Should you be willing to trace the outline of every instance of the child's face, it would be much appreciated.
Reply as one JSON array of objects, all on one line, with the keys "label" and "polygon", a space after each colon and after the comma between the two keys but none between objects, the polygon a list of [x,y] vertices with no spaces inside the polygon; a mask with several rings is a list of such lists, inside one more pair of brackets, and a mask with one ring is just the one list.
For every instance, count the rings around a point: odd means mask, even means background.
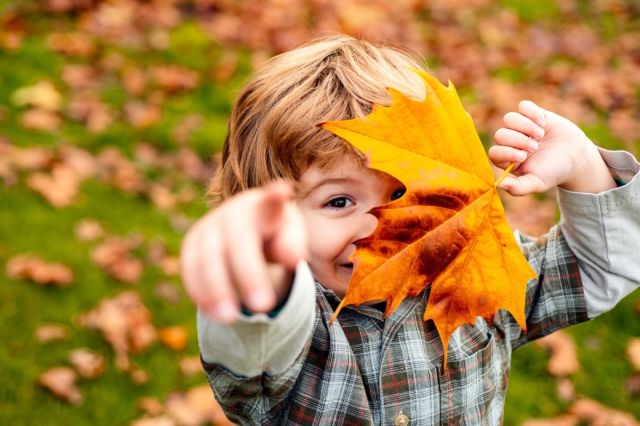
[{"label": "child's face", "polygon": [[379,206],[399,197],[404,193],[404,187],[399,181],[389,175],[360,166],[353,157],[345,156],[345,160],[337,161],[335,165],[321,168],[313,164],[301,175],[299,182],[298,202],[307,224],[310,257],[309,262],[315,278],[326,287],[333,290],[338,296],[344,296],[353,271],[353,266],[348,257],[356,250],[354,242],[371,234],[377,226],[377,219],[368,212],[374,207]]}]

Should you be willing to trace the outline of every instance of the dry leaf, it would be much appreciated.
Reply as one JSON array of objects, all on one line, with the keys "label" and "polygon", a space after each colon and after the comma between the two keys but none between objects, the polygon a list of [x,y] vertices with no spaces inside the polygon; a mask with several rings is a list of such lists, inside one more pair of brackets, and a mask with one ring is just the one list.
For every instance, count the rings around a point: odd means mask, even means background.
[{"label": "dry leaf", "polygon": [[71,364],[80,375],[82,378],[92,379],[96,378],[103,374],[106,368],[106,363],[103,356],[86,348],[79,348],[72,351],[69,355],[69,360]]},{"label": "dry leaf", "polygon": [[119,150],[113,147],[108,147],[101,151],[96,158],[98,163],[99,171],[102,180],[124,191],[134,193],[140,193],[145,191],[147,186],[143,176],[133,163],[126,158]]},{"label": "dry leaf", "polygon": [[144,417],[136,420],[131,423],[131,426],[176,426],[176,422],[167,416],[158,416],[154,417]]},{"label": "dry leaf", "polygon": [[56,89],[50,81],[44,80],[40,80],[36,84],[18,89],[12,94],[12,100],[15,105],[20,106],[30,106],[53,112],[58,111],[62,104],[62,96]]},{"label": "dry leaf", "polygon": [[572,381],[565,377],[558,380],[556,384],[556,392],[559,399],[563,401],[571,401],[575,399],[576,395],[575,391],[575,387]]},{"label": "dry leaf", "polygon": [[596,401],[585,398],[583,398],[576,401],[569,409],[569,413],[575,415],[580,420],[587,423],[592,426],[638,426],[639,424],[631,414],[610,408]]},{"label": "dry leaf", "polygon": [[35,335],[38,341],[43,343],[60,340],[66,339],[68,336],[68,331],[66,327],[61,325],[53,324],[47,324],[39,326],[36,330]]},{"label": "dry leaf", "polygon": [[527,420],[523,422],[522,426],[577,426],[579,421],[579,420],[576,416],[565,414],[554,418],[544,419],[533,419]]},{"label": "dry leaf", "polygon": [[210,388],[208,385],[202,385],[191,389],[185,393],[175,393],[168,396],[166,403],[166,413],[180,425],[185,426],[194,426],[212,423],[218,426],[231,425],[234,423],[229,422],[216,401]]},{"label": "dry leaf", "polygon": [[353,257],[354,271],[345,297],[333,317],[346,305],[362,303],[373,300],[385,300],[387,304],[386,316],[394,311],[405,297],[415,297],[431,282],[430,294],[424,320],[433,319],[443,343],[445,364],[449,337],[461,324],[472,324],[479,315],[490,323],[498,309],[506,308],[522,328],[526,328],[524,312],[526,282],[536,276],[521,252],[507,223],[495,185],[492,171],[471,119],[462,107],[453,86],[444,87],[434,77],[418,71],[426,86],[426,98],[421,101],[413,100],[390,88],[392,100],[390,108],[375,105],[371,114],[364,118],[323,124],[324,128],[343,138],[367,156],[370,168],[387,173],[401,181],[406,186],[406,193],[399,199],[371,211],[378,219],[378,227],[371,236],[356,242],[357,251]]},{"label": "dry leaf", "polygon": [[535,237],[545,234],[556,221],[557,204],[552,200],[556,197],[542,201],[538,199],[533,195],[515,197],[505,194],[504,196],[507,219],[511,227],[518,230],[524,234]]},{"label": "dry leaf", "polygon": [[78,240],[83,241],[93,241],[100,238],[104,237],[105,233],[104,229],[100,223],[94,220],[90,219],[83,219],[76,224],[75,230],[75,234]]},{"label": "dry leaf", "polygon": [[76,373],[71,368],[59,366],[60,367],[54,367],[41,374],[38,378],[38,384],[49,390],[57,397],[74,405],[78,405],[82,403],[83,399],[82,395],[77,387],[75,383],[76,377]]},{"label": "dry leaf", "polygon": [[557,331],[538,340],[537,344],[543,348],[549,350],[551,354],[547,368],[550,374],[557,377],[564,377],[576,373],[580,367],[577,355],[575,344],[572,337],[564,331]]},{"label": "dry leaf", "polygon": [[156,337],[156,332],[151,322],[151,313],[145,306],[137,293],[129,291],[121,293],[113,298],[103,300],[97,308],[81,316],[79,322],[83,326],[99,330],[112,347],[116,355],[116,365],[119,369],[128,371],[132,369],[132,365],[128,357],[129,352],[137,352],[147,349],[154,341]]},{"label": "dry leaf", "polygon": [[166,346],[171,349],[175,351],[181,351],[185,349],[187,345],[188,339],[188,332],[185,326],[173,326],[159,329],[158,334],[160,341]]},{"label": "dry leaf", "polygon": [[199,84],[199,76],[196,72],[173,65],[163,65],[165,66],[156,67],[151,71],[155,81],[161,88],[169,92],[174,92],[193,89]]},{"label": "dry leaf", "polygon": [[138,407],[147,414],[151,416],[158,416],[164,412],[164,407],[161,402],[157,399],[152,397],[142,397],[138,402]]},{"label": "dry leaf", "polygon": [[124,108],[127,121],[135,128],[140,129],[149,127],[157,123],[161,117],[161,110],[159,106],[154,104],[137,101],[129,101]]},{"label": "dry leaf", "polygon": [[160,282],[154,289],[154,294],[161,299],[168,303],[174,305],[179,303],[181,298],[181,294],[176,286],[169,282]]},{"label": "dry leaf", "polygon": [[631,338],[628,344],[627,349],[627,356],[635,372],[640,372],[640,338]]},{"label": "dry leaf", "polygon": [[70,32],[66,33],[51,33],[47,38],[47,46],[54,51],[70,56],[79,57],[85,57],[92,56],[96,51],[96,46],[92,37],[85,33],[75,32]]},{"label": "dry leaf", "polygon": [[62,121],[56,113],[46,110],[38,108],[32,108],[23,113],[20,118],[21,125],[27,129],[43,131],[53,131],[58,129],[62,123]]},{"label": "dry leaf", "polygon": [[74,277],[73,272],[69,267],[59,263],[49,263],[34,255],[25,254],[13,257],[6,263],[6,273],[8,277],[15,279],[29,280],[42,285],[67,286],[72,283]]},{"label": "dry leaf", "polygon": [[134,283],[138,281],[144,269],[142,261],[132,256],[130,252],[135,246],[135,243],[130,240],[116,237],[111,237],[94,249],[92,253],[92,260],[110,276],[119,281],[130,284]]},{"label": "dry leaf", "polygon": [[198,374],[202,374],[203,370],[202,364],[199,356],[194,356],[190,357],[184,357],[179,361],[179,365],[181,373],[185,376],[192,376]]},{"label": "dry leaf", "polygon": [[79,187],[80,181],[76,173],[67,166],[62,164],[54,166],[50,174],[44,173],[35,173],[30,176],[27,181],[27,186],[44,197],[51,205],[57,208],[61,208],[72,204],[79,191]]}]

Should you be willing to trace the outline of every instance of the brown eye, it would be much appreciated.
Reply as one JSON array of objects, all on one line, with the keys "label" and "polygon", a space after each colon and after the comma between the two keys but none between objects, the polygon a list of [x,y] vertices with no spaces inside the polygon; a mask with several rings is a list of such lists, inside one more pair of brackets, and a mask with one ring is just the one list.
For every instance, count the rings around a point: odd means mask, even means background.
[{"label": "brown eye", "polygon": [[397,189],[392,193],[391,198],[392,201],[398,199],[404,195],[406,191],[406,188],[402,187],[402,188]]},{"label": "brown eye", "polygon": [[341,209],[345,208],[349,206],[354,203],[348,198],[346,197],[338,197],[331,199],[326,205],[326,206],[337,209]]}]

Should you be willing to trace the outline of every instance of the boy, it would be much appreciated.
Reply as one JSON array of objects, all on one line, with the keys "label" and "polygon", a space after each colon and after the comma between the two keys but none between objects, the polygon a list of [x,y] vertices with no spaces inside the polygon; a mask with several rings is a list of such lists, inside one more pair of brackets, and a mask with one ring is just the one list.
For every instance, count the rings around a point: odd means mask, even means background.
[{"label": "boy", "polygon": [[563,220],[538,242],[515,234],[527,258],[540,278],[529,283],[526,309],[528,333],[524,335],[508,312],[499,310],[492,325],[478,318],[474,327],[464,325],[450,338],[447,368],[443,368],[443,349],[433,323],[421,320],[429,295],[429,287],[418,297],[406,299],[389,317],[383,318],[384,302],[345,308],[331,326],[329,319],[346,291],[353,267],[348,257],[355,251],[354,241],[368,236],[377,226],[370,209],[402,196],[404,188],[394,177],[366,168],[364,157],[345,142],[317,127],[318,123],[367,115],[372,103],[389,104],[386,87],[390,86],[416,98],[424,96],[422,82],[408,69],[421,66],[398,51],[342,36],[322,39],[275,58],[241,91],[232,113],[221,169],[210,190],[220,205],[197,222],[184,239],[182,255],[183,277],[187,292],[199,308],[198,329],[202,361],[214,393],[230,419],[243,424],[499,424],[502,418],[511,351],[527,342],[609,310],[639,284],[640,273],[634,265],[640,261],[640,179],[635,178],[640,166],[629,153],[599,150],[573,123],[528,101],[521,102],[518,111],[507,114],[488,156],[498,168],[517,162],[516,174],[504,180],[501,187],[516,196],[558,187]]}]

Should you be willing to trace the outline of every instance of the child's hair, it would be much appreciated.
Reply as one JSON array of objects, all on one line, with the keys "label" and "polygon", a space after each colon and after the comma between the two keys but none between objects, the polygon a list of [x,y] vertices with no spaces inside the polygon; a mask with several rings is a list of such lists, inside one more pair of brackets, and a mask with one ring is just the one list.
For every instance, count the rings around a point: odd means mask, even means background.
[{"label": "child's hair", "polygon": [[320,165],[330,164],[345,155],[352,155],[364,164],[364,158],[351,146],[329,132],[318,127],[319,123],[335,120],[344,120],[367,115],[373,103],[388,105],[391,99],[385,87],[392,87],[412,97],[420,98],[424,97],[424,88],[421,81],[411,69],[425,69],[420,63],[396,48],[374,44],[347,36],[332,36],[314,40],[298,48],[274,57],[260,70],[256,72],[238,96],[232,111],[222,155],[222,163],[207,192],[215,204],[249,188],[261,186],[276,178],[298,180],[302,172],[313,162],[320,161]]}]

